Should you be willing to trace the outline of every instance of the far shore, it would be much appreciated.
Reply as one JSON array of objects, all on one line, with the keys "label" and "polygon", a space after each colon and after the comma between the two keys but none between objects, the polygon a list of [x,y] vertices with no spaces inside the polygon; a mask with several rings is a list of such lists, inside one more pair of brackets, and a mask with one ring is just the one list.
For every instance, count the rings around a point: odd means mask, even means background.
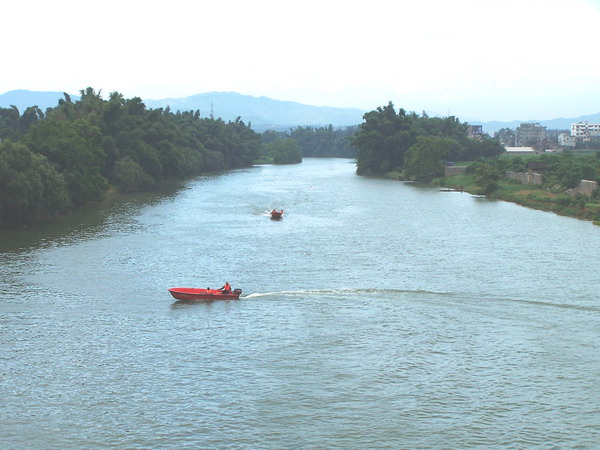
[{"label": "far shore", "polygon": [[[532,185],[526,185],[507,179],[501,179],[498,183],[498,188],[484,197],[515,203],[528,208],[544,211],[591,222],[596,225],[600,225],[600,203],[589,196],[579,194],[571,195],[566,192],[552,192],[547,189]],[[479,187],[473,183],[472,177],[465,175],[456,175],[456,176],[437,178],[427,185],[459,192],[463,192],[482,197]],[[398,172],[386,174],[388,178],[404,181]]]}]

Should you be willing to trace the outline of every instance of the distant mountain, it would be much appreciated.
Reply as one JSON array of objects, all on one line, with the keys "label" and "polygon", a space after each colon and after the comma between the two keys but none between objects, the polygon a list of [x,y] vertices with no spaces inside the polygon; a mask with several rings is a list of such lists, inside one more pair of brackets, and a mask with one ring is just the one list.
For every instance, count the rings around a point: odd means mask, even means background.
[{"label": "distant mountain", "polygon": [[[361,124],[364,111],[358,109],[311,106],[294,102],[276,100],[265,97],[256,97],[230,92],[209,92],[182,98],[171,98],[156,100],[144,99],[143,101],[147,107],[153,109],[170,107],[171,111],[191,111],[199,110],[202,117],[208,117],[212,115],[225,121],[233,121],[240,117],[246,124],[251,123],[253,129],[260,132],[269,129],[283,131],[300,126],[326,126],[343,127]],[[8,108],[12,105],[16,106],[21,114],[29,107],[36,105],[44,111],[49,107],[57,107],[59,99],[64,97],[63,92],[40,92],[24,90],[14,90],[0,95],[0,107]],[[81,97],[70,94],[74,102]]]},{"label": "distant mountain", "polygon": [[143,100],[147,107],[151,108],[170,107],[172,111],[200,110],[201,117],[219,117],[226,121],[234,121],[239,117],[246,123],[251,122],[253,130],[262,131],[267,129],[286,130],[299,126],[326,126],[330,124],[337,128],[362,124],[364,111],[358,109],[311,106],[294,102],[276,100],[265,97],[256,97],[230,92],[209,92],[182,98],[170,98],[159,100]]},{"label": "distant mountain", "polygon": [[[30,106],[38,106],[44,113],[48,107],[57,107],[59,99],[64,98],[64,93],[47,91],[47,92],[23,90],[12,90],[0,95],[0,107],[9,108],[13,105],[16,106],[21,114]],[[69,94],[74,102],[75,101],[79,100],[80,96]]]},{"label": "distant mountain", "polygon": [[[165,108],[169,106],[173,112],[180,111],[199,110],[202,117],[219,117],[226,121],[233,121],[239,117],[246,123],[251,123],[253,129],[259,132],[269,129],[284,131],[300,126],[326,126],[330,124],[337,128],[362,124],[365,111],[359,109],[312,106],[289,101],[276,100],[265,97],[256,97],[230,92],[209,92],[181,98],[170,98],[157,100],[143,99],[148,108]],[[63,92],[45,92],[22,90],[14,90],[0,95],[0,107],[7,108],[14,104],[22,114],[29,106],[37,105],[44,111],[49,107],[55,107],[64,96]],[[492,134],[502,128],[516,129],[521,123],[539,123],[549,129],[570,130],[572,123],[583,121],[600,123],[600,113],[572,118],[560,118],[549,120],[527,120],[503,122],[499,121],[482,122],[467,120],[474,125],[482,125],[484,131]],[[69,94],[75,102],[80,96]]]}]

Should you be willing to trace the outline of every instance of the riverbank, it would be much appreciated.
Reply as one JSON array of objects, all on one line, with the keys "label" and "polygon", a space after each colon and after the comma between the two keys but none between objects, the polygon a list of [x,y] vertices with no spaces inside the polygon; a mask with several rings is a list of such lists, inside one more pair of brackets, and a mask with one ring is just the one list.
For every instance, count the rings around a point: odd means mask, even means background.
[{"label": "riverbank", "polygon": [[[528,208],[550,212],[560,215],[593,222],[596,225],[600,225],[600,203],[591,197],[580,194],[571,195],[564,191],[552,191],[533,185],[526,185],[504,178],[499,180],[497,188],[485,197],[515,203]],[[479,187],[475,184],[472,176],[466,175],[456,175],[456,176],[436,178],[429,185],[448,189],[462,191],[475,195],[483,195]],[[388,172],[386,178],[398,180],[403,180],[400,172]]]},{"label": "riverbank", "polygon": [[[596,225],[600,225],[600,204],[593,198],[581,194],[571,195],[564,191],[553,191],[532,185],[525,185],[506,178],[499,180],[497,189],[486,196],[490,198],[511,202],[530,208],[554,213],[583,220],[591,221]],[[439,178],[432,181],[433,185],[447,188],[460,189],[475,195],[481,194],[479,187],[474,184],[473,177],[466,175],[459,175],[455,176]]]}]

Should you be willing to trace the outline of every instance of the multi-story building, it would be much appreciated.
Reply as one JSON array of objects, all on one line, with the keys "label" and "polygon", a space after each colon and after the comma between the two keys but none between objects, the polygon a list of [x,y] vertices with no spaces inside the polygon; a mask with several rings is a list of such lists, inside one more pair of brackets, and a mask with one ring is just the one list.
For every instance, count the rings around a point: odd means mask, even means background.
[{"label": "multi-story building", "polygon": [[545,140],[546,136],[546,127],[542,126],[538,123],[523,123],[516,129],[515,138],[515,146],[532,146],[540,144]]},{"label": "multi-story building", "polygon": [[583,141],[588,141],[594,138],[600,138],[600,123],[579,122],[571,124],[571,136],[576,137],[574,138],[585,140]]},{"label": "multi-story building", "polygon": [[558,145],[561,147],[575,147],[577,138],[575,136],[571,135],[567,132],[560,132],[558,135]]}]

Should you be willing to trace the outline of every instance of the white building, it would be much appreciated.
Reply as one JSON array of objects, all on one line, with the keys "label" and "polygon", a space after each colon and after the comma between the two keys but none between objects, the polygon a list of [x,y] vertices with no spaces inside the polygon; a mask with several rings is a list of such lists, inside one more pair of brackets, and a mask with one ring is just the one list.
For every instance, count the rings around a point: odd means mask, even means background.
[{"label": "white building", "polygon": [[511,147],[505,147],[506,154],[513,156],[520,155],[524,156],[527,155],[532,155],[536,154],[535,148],[522,146],[514,147],[515,146]]},{"label": "white building", "polygon": [[571,125],[571,136],[576,137],[574,138],[585,140],[583,141],[588,141],[592,138],[600,138],[600,123],[578,122]]},{"label": "white building", "polygon": [[575,147],[576,145],[576,140],[577,140],[576,136],[570,135],[566,132],[562,132],[558,134],[558,142],[559,146],[564,147]]}]

